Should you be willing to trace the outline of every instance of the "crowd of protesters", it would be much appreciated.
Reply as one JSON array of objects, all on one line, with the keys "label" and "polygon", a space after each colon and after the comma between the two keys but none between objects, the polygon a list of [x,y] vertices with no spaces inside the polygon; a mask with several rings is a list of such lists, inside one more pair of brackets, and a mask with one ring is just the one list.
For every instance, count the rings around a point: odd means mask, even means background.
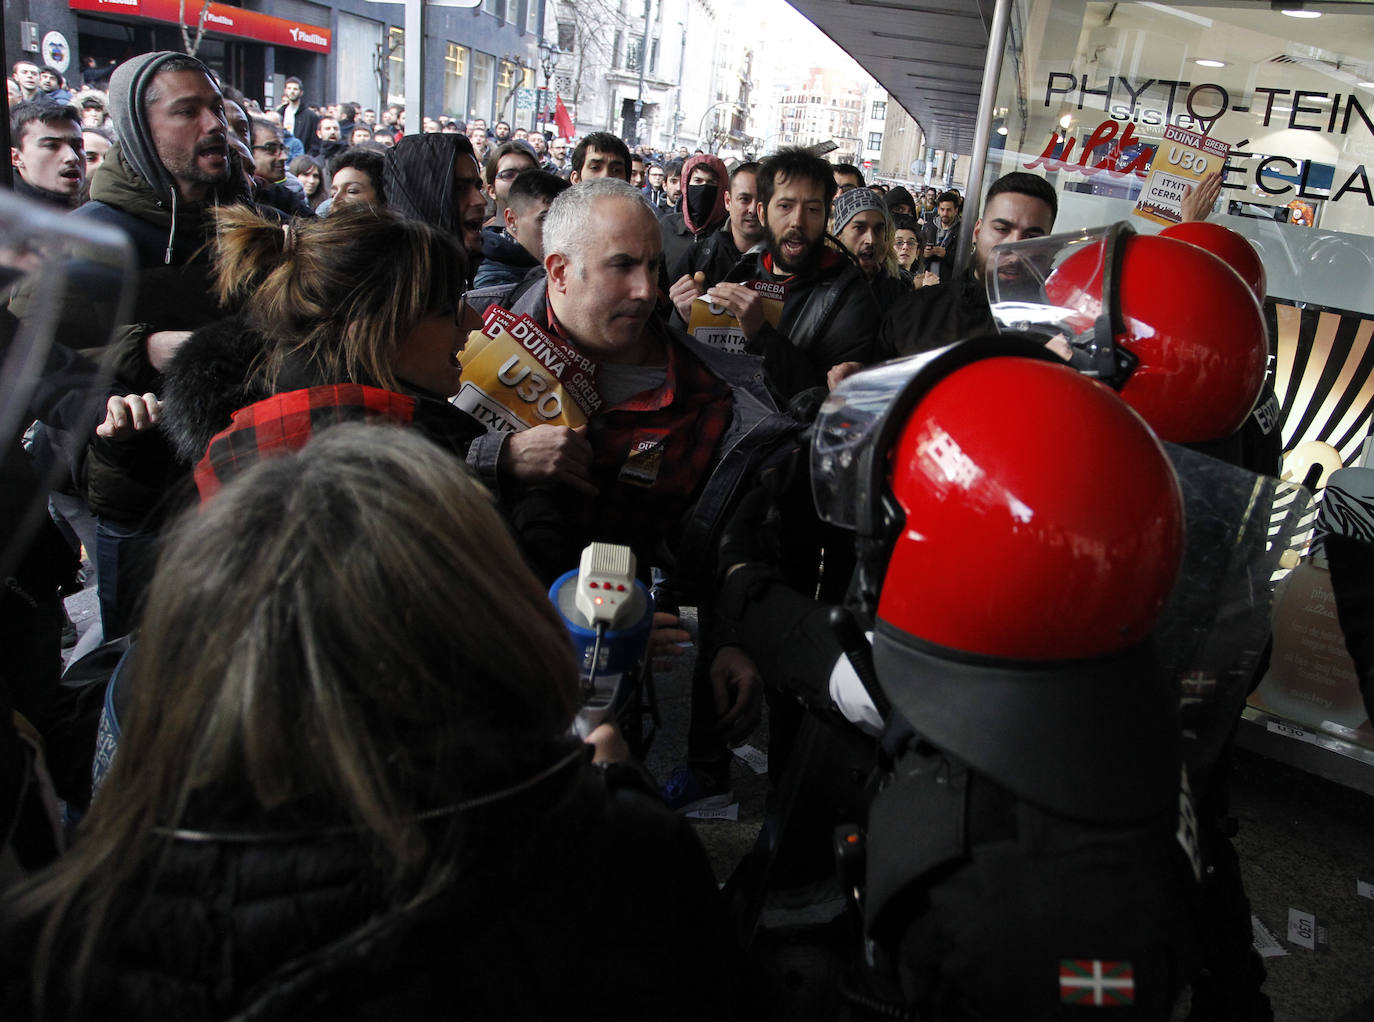
[{"label": "crowd of protesters", "polygon": [[[279,107],[264,109],[192,57],[164,51],[84,72],[81,90],[23,60],[9,79],[15,192],[73,218],[121,228],[135,251],[138,284],[132,315],[101,337],[78,299],[58,311],[58,352],[26,414],[28,438],[6,437],[6,470],[56,478],[52,542],[34,543],[3,595],[0,696],[27,724],[0,730],[5,782],[0,881],[24,880],[5,901],[3,1000],[20,1018],[162,1013],[175,1018],[408,1017],[458,1005],[499,1017],[705,1018],[759,1011],[708,862],[676,811],[720,809],[732,800],[732,752],[782,690],[731,629],[725,579],[757,558],[740,497],[799,457],[805,425],[838,382],[883,359],[923,352],[994,329],[982,278],[994,245],[1051,233],[1058,196],[1044,178],[1014,172],[992,184],[961,254],[963,196],[952,189],[869,186],[860,170],[795,147],[728,164],[709,152],[637,150],[606,131],[557,139],[498,121],[427,118],[408,132],[404,108],[314,103],[290,77]],[[661,583],[650,648],[663,657],[697,644],[686,761],[661,787],[648,781],[614,726],[595,730],[584,748],[567,736],[579,689],[570,644],[543,594],[593,539],[627,545]],[[458,400],[469,334],[505,314],[523,316],[594,373],[599,399],[586,424],[497,429]],[[78,648],[126,643],[101,714],[102,736],[123,707],[117,753],[101,767],[94,738],[48,745],[53,789],[14,780],[41,775],[36,750],[72,709],[59,693],[62,604],[84,547],[99,595],[100,621]],[[775,559],[796,591],[840,602],[854,566],[802,494]],[[104,361],[115,372],[97,415],[81,420],[42,402]],[[770,706],[777,769],[801,730],[796,699]],[[12,287],[5,333],[32,311]],[[689,636],[676,608],[698,607],[699,633]]]}]

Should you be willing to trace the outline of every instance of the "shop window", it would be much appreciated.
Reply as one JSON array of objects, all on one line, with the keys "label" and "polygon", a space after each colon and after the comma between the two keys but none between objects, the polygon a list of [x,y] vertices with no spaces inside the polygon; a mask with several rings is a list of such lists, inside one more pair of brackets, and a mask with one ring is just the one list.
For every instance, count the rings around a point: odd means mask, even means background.
[{"label": "shop window", "polygon": [[469,51],[467,47],[448,41],[446,48],[443,110],[447,113],[463,117],[467,107],[467,96]]},{"label": "shop window", "polygon": [[390,26],[388,36],[388,86],[386,103],[405,104],[405,51],[404,28]]},{"label": "shop window", "polygon": [[492,91],[494,82],[496,57],[480,52],[474,52],[472,62],[472,76],[468,120],[475,118],[485,118],[489,124],[494,120],[492,106]]}]

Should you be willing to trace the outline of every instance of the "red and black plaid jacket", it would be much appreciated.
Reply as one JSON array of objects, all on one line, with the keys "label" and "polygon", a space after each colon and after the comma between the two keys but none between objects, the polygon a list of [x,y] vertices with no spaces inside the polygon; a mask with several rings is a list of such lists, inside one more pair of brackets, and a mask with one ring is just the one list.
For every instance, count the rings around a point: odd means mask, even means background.
[{"label": "red and black plaid jacket", "polygon": [[318,431],[342,422],[375,422],[413,425],[461,458],[472,438],[483,433],[479,424],[449,404],[358,384],[331,384],[283,392],[246,406],[233,414],[233,424],[214,436],[193,475],[202,500],[209,500],[225,483],[266,456],[301,449]]}]

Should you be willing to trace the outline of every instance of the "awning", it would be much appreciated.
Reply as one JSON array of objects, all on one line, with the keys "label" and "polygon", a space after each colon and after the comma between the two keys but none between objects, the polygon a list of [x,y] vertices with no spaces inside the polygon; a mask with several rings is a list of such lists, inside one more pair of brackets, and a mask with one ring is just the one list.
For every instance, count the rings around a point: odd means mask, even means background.
[{"label": "awning", "polygon": [[846,51],[918,122],[931,147],[967,155],[973,151],[977,113],[994,0],[790,0],[793,6]]},{"label": "awning", "polygon": [[[220,3],[211,3],[205,22],[206,32],[243,38],[321,53],[329,53],[331,44],[331,29],[263,14]],[[181,24],[181,5],[179,0],[69,0],[70,8],[74,10],[135,17],[174,24]],[[194,28],[200,13],[200,3],[195,0],[187,0],[185,7],[186,27]]]}]

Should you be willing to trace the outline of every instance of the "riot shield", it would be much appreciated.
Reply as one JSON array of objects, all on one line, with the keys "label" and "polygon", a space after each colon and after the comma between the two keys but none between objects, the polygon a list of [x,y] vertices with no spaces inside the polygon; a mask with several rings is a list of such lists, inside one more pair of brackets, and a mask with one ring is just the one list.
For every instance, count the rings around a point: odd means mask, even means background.
[{"label": "riot shield", "polygon": [[[134,296],[135,264],[132,248],[122,231],[87,218],[67,216],[4,192],[0,194],[0,279],[4,302],[0,318],[0,458],[26,458],[17,441],[36,419],[82,438],[100,422],[110,372],[103,355],[117,326],[129,321]],[[6,494],[4,512],[11,529],[0,546],[0,577],[10,577],[47,513],[47,495],[66,466],[56,465],[27,492]]]}]

